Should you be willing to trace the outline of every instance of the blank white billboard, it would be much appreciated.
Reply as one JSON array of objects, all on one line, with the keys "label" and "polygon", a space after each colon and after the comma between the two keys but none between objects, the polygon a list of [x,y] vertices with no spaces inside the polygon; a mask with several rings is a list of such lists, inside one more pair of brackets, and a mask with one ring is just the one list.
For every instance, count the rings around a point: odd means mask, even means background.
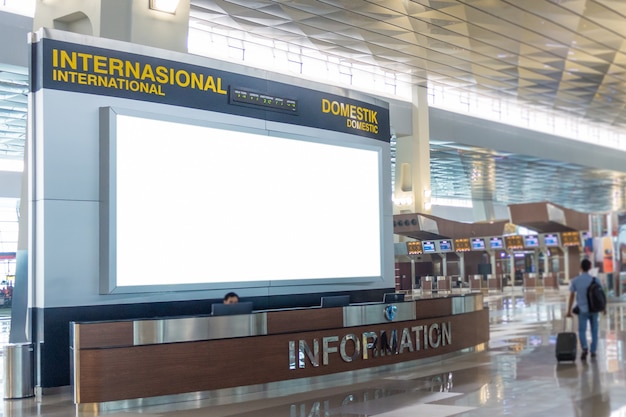
[{"label": "blank white billboard", "polygon": [[313,141],[290,139],[117,114],[114,151],[109,169],[115,169],[114,228],[115,268],[111,271],[117,287],[241,282],[382,277],[381,226],[381,150],[332,145]]}]

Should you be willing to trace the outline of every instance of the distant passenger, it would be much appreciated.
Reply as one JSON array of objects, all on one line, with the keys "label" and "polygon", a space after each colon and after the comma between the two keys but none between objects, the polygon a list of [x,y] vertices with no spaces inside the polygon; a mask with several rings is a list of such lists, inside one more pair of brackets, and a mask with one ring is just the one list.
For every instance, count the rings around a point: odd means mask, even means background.
[{"label": "distant passenger", "polygon": [[[570,281],[570,296],[568,302],[567,313],[567,317],[572,317],[573,307],[574,303],[578,307],[579,337],[579,342],[582,349],[581,360],[586,360],[590,349],[591,352],[591,358],[595,358],[598,341],[598,326],[599,312],[590,312],[588,302],[587,291],[592,281],[597,280],[589,274],[591,263],[588,259],[584,259],[581,263],[581,274]],[[591,329],[591,345],[589,350],[587,337],[587,322],[589,321]],[[604,314],[607,314],[605,309]]]},{"label": "distant passenger", "polygon": [[224,304],[237,304],[239,301],[239,296],[234,292],[229,292],[224,296],[223,301]]}]

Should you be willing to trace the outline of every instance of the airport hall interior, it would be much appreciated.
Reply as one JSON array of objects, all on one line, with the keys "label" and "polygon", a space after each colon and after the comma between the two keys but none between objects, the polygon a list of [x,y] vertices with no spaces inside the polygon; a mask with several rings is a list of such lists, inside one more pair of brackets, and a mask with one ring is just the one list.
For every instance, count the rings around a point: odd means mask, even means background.
[{"label": "airport hall interior", "polygon": [[0,417],[555,417],[626,417],[626,0],[0,0]]}]

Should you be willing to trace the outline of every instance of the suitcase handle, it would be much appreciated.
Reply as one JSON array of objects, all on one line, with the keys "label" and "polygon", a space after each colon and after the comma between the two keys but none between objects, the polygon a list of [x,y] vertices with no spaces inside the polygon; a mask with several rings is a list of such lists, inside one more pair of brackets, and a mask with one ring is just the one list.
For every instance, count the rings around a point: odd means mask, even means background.
[{"label": "suitcase handle", "polygon": [[568,328],[568,322],[571,323],[570,332],[573,332],[573,317],[569,317],[565,316],[565,318],[563,322],[563,332],[568,332],[567,326]]}]

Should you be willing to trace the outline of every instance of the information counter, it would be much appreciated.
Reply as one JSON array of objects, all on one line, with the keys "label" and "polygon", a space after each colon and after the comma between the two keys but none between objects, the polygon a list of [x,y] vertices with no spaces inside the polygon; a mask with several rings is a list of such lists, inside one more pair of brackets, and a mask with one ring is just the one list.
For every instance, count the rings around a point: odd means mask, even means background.
[{"label": "information counter", "polygon": [[204,316],[98,322],[71,322],[72,381],[75,403],[83,406],[122,403],[131,406],[133,400],[151,397],[173,396],[221,389],[314,377],[387,365],[446,354],[486,343],[489,338],[489,316],[480,293],[446,297],[428,298],[393,304],[363,304],[332,308],[312,308],[255,312],[249,315],[231,316]]}]

